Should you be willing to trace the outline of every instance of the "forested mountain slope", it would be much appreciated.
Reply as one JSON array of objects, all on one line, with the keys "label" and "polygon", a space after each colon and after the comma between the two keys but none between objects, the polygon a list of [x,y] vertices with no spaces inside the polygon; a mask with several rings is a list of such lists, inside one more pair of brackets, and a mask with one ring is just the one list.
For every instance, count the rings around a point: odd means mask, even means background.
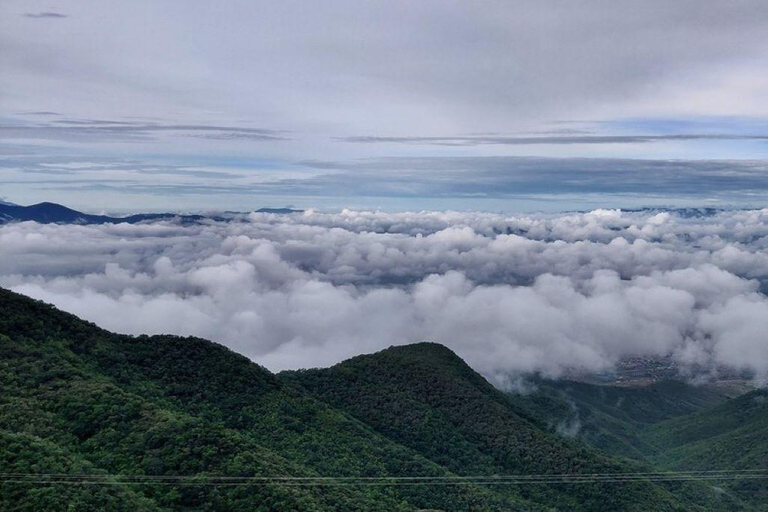
[{"label": "forested mountain slope", "polygon": [[[327,370],[289,373],[280,379],[256,364],[218,344],[195,338],[116,335],[41,303],[0,288],[0,510],[508,510],[702,510],[738,508],[740,503],[701,484],[638,482],[570,484],[486,485],[464,481],[417,482],[363,481],[358,478],[422,477],[636,471],[647,467],[611,457],[548,432],[541,422],[513,404],[445,347],[420,344],[356,358]],[[289,478],[331,478],[323,482],[258,480],[221,482],[234,477]],[[76,474],[92,484],[66,480]],[[13,474],[26,480],[13,482]]]},{"label": "forested mountain slope", "polygon": [[[358,421],[288,387],[263,368],[217,344],[198,339],[162,336],[133,338],[111,334],[72,316],[11,292],[0,290],[0,382],[0,465],[3,473],[90,473],[185,476],[203,475],[303,477],[307,476],[364,477],[399,475],[422,476],[451,476],[448,470],[410,450],[377,434]],[[124,510],[410,510],[424,508],[451,510],[534,510],[540,507],[507,493],[499,494],[490,488],[467,484],[455,486],[364,486],[356,485],[303,487],[279,485],[218,486],[204,485],[106,485],[92,487],[3,483],[0,510]]]},{"label": "forested mountain slope", "polygon": [[[547,432],[546,425],[528,409],[518,406],[506,395],[492,386],[446,347],[431,343],[420,343],[406,346],[395,347],[370,355],[358,356],[330,368],[281,373],[280,377],[364,422],[387,437],[413,449],[459,474],[533,474],[608,473],[649,470],[647,466],[603,455],[586,446]],[[666,486],[595,484],[572,486],[527,487],[521,490],[528,499],[556,504],[565,509],[605,510],[658,509],[680,506],[671,502],[677,499],[687,501],[690,508],[695,500],[709,500],[708,490],[700,486],[674,485]]]},{"label": "forested mountain slope", "polygon": [[518,407],[537,419],[551,430],[566,437],[574,438],[614,455],[642,459],[655,454],[656,447],[644,440],[643,433],[654,424],[673,418],[694,413],[723,403],[728,398],[716,389],[673,381],[663,381],[641,387],[624,387],[600,385],[564,380],[559,381],[535,379],[532,383],[531,389],[524,393],[509,393],[508,398]]},{"label": "forested mountain slope", "polygon": [[[643,436],[644,441],[656,448],[656,459],[660,465],[674,469],[691,470],[734,470],[749,474],[756,470],[761,472],[768,468],[768,391],[758,390],[740,396],[720,405],[700,412],[659,423],[646,431]],[[755,478],[738,481],[726,486],[745,499],[754,503],[764,510],[768,509],[768,486],[765,480]]]}]

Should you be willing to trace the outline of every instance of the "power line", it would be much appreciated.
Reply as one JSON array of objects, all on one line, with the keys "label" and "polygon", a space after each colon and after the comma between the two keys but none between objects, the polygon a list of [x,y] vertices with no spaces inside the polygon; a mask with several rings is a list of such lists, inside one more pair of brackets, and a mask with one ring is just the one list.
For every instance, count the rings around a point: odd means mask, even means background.
[{"label": "power line", "polygon": [[207,478],[236,479],[291,479],[304,480],[329,479],[338,480],[342,479],[365,480],[392,479],[459,479],[482,478],[526,478],[549,477],[549,478],[578,476],[583,477],[608,476],[641,476],[652,475],[657,476],[678,475],[732,473],[768,473],[768,469],[723,469],[718,470],[655,471],[651,472],[608,472],[586,473],[561,473],[523,474],[501,475],[497,474],[483,475],[447,475],[425,476],[380,476],[370,477],[348,476],[234,476],[201,474],[197,475],[158,475],[102,473],[76,473],[0,472],[0,477],[13,476],[40,476],[85,477],[89,478],[102,476],[107,477],[134,478],[184,479]]},{"label": "power line", "polygon": [[768,479],[768,470],[726,470],[619,473],[512,475],[422,476],[356,477],[292,477],[288,476],[246,477],[202,475],[178,475],[172,476],[154,475],[84,474],[49,473],[0,473],[0,483],[43,485],[155,485],[172,486],[181,485],[204,486],[271,486],[294,487],[327,486],[423,486],[468,485],[574,484],[707,481],[750,479],[755,480]]},{"label": "power line", "polygon": [[[487,486],[501,486],[579,484],[606,484],[629,483],[672,482],[694,482],[736,480],[736,478],[679,478],[675,479],[595,480],[538,480],[516,481],[471,481],[437,482],[328,482],[302,483],[280,482],[143,482],[100,481],[14,480],[0,481],[0,485],[8,484],[43,485],[102,486],[133,486],[137,485],[154,486],[234,487],[256,486],[263,487],[371,487],[456,486],[468,485]],[[761,480],[768,479],[768,475],[760,477],[744,477],[745,480]]]},{"label": "power line", "polygon": [[51,477],[74,478],[89,478],[108,477],[128,479],[196,479],[263,480],[381,480],[386,479],[409,480],[432,480],[503,479],[586,477],[592,478],[607,477],[633,477],[691,475],[702,475],[767,473],[768,469],[725,469],[721,470],[660,471],[648,472],[631,472],[571,473],[558,474],[550,473],[543,474],[483,475],[447,475],[425,476],[381,476],[371,477],[347,476],[232,476],[208,474],[190,475],[152,475],[130,474],[96,473],[32,473],[6,472],[0,473],[0,478],[7,477]]}]

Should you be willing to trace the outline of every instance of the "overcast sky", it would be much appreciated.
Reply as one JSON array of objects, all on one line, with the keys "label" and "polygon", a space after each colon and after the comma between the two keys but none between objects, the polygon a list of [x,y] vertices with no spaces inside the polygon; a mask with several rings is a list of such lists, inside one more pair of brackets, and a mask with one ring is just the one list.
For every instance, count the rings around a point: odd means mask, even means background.
[{"label": "overcast sky", "polygon": [[321,208],[548,210],[651,205],[762,205],[768,188],[768,3],[762,0],[693,1],[363,1],[101,1],[97,2],[5,0],[0,4],[0,199],[24,204],[50,200],[93,211],[235,209],[287,205]]}]

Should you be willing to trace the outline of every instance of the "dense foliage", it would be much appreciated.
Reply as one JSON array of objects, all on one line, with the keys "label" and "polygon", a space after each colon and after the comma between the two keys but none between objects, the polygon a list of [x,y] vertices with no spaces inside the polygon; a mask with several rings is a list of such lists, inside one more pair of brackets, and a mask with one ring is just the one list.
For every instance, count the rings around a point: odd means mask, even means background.
[{"label": "dense foliage", "polygon": [[[0,289],[0,468],[2,473],[91,473],[129,475],[327,476],[450,475],[449,471],[414,452],[377,434],[350,417],[283,385],[271,373],[221,346],[207,341],[164,336],[131,338],[112,334],[43,304]],[[0,509],[5,510],[342,510],[411,510],[422,508],[457,510],[538,509],[523,499],[505,496],[476,485],[385,487],[292,487],[277,485],[221,486],[179,485],[122,485],[90,487],[71,485],[4,483],[0,487]]]},{"label": "dense foliage", "polygon": [[[563,433],[613,454],[652,462],[659,470],[692,471],[714,471],[735,470],[748,477],[753,470],[764,470],[768,465],[768,391],[758,390],[731,399],[711,388],[691,386],[680,382],[666,381],[639,388],[611,387],[564,381],[538,381],[534,392],[524,395],[510,395],[510,400],[536,418],[549,429]],[[768,486],[762,477],[718,481],[718,488],[740,498],[758,510],[768,510]]]},{"label": "dense foliage", "polygon": [[691,385],[676,381],[661,381],[644,387],[623,387],[599,385],[570,381],[535,380],[533,388],[522,394],[509,394],[508,398],[518,407],[534,417],[547,428],[567,437],[572,437],[611,454],[638,459],[644,459],[655,454],[657,448],[644,439],[643,433],[654,424],[673,418],[690,414],[721,403],[727,399],[725,395],[711,388]]},{"label": "dense foliage", "polygon": [[[718,406],[696,413],[662,422],[650,428],[642,434],[643,440],[655,447],[654,458],[661,465],[675,469],[692,470],[730,469],[735,470],[761,470],[768,467],[768,391],[758,390],[733,399]],[[768,510],[768,485],[761,479],[746,479],[731,483],[725,487],[747,500],[760,505],[762,510]]]},{"label": "dense foliage", "polygon": [[[608,457],[579,444],[549,433],[544,420],[531,406],[523,407],[508,395],[498,391],[447,348],[430,342],[400,347],[394,347],[372,355],[359,356],[328,369],[283,372],[280,377],[370,425],[379,432],[460,474],[517,474],[616,473],[650,470],[647,465]],[[674,509],[684,503],[691,510],[702,504],[706,510],[724,505],[716,493],[703,486],[677,485],[656,486],[644,483],[568,486],[529,486],[521,489],[523,496],[534,501],[555,504],[569,510],[653,510]]]},{"label": "dense foliage", "polygon": [[[739,503],[699,485],[639,483],[563,485],[487,486],[467,482],[454,485],[342,485],[296,486],[265,482],[242,485],[209,485],[212,477],[359,477],[489,475],[497,474],[637,471],[645,466],[608,456],[551,432],[541,408],[521,405],[494,388],[443,346],[425,344],[392,349],[373,355],[356,358],[330,369],[285,373],[280,378],[218,344],[195,338],[115,335],[37,301],[0,289],[0,474],[0,510],[344,510],[702,510],[736,508]],[[44,475],[91,475],[100,484],[50,483]],[[135,484],[126,480],[125,475],[196,478],[189,480]],[[40,481],[10,482],[8,474],[41,475]]]}]

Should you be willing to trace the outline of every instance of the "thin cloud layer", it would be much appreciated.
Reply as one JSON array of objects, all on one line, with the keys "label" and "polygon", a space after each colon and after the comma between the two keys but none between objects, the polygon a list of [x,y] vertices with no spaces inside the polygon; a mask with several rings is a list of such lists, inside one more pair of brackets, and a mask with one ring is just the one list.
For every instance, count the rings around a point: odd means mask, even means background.
[{"label": "thin cloud layer", "polygon": [[225,344],[273,370],[328,365],[357,354],[426,339],[446,344],[500,386],[534,371],[553,377],[573,370],[605,370],[625,356],[670,356],[697,374],[716,372],[720,365],[750,372],[763,382],[768,375],[768,300],[762,292],[768,280],[768,210],[734,211],[627,212],[598,210],[582,214],[509,216],[455,212],[387,213],[348,211],[337,214],[306,213],[301,215],[252,214],[233,221],[181,227],[172,223],[89,226],[18,223],[0,227],[0,285],[52,303],[107,328],[126,333],[172,333],[205,337]]},{"label": "thin cloud layer", "polygon": [[670,141],[725,140],[750,140],[761,141],[768,140],[768,135],[759,134],[749,135],[715,134],[680,134],[658,135],[597,135],[570,134],[563,136],[548,135],[544,136],[477,136],[455,137],[390,137],[368,136],[352,136],[341,139],[346,142],[367,144],[380,143],[419,144],[443,146],[510,145],[564,145],[587,144],[638,144]]},{"label": "thin cloud layer", "polygon": [[[176,209],[250,210],[254,204],[299,204],[303,206],[338,209],[350,205],[360,208],[375,202],[378,209],[402,210],[415,203],[422,209],[474,209],[510,211],[590,209],[595,207],[678,206],[696,205],[761,207],[768,187],[768,164],[762,160],[655,160],[533,157],[416,157],[370,158],[347,161],[304,160],[285,165],[279,162],[235,159],[224,167],[203,160],[187,164],[172,162],[153,163],[131,158],[99,158],[42,156],[32,152],[0,158],[0,174],[4,194],[13,202],[22,203],[15,193],[30,187],[46,192],[45,200],[65,203],[76,208],[137,211],[137,205],[152,201],[154,210],[166,211],[171,204]],[[127,131],[116,130],[122,135],[138,136],[134,125]],[[89,135],[98,140],[98,130]]]},{"label": "thin cloud layer", "polygon": [[65,14],[49,11],[42,12],[34,13],[27,12],[22,15],[27,18],[40,19],[61,19],[69,17]]},{"label": "thin cloud layer", "polygon": [[178,136],[220,139],[238,138],[261,141],[279,141],[285,138],[278,131],[248,127],[184,124],[165,124],[116,121],[70,119],[56,120],[46,123],[6,124],[0,126],[0,139],[8,140],[21,139],[61,140],[96,142],[139,142],[144,143],[157,141],[162,134],[174,134]]}]

